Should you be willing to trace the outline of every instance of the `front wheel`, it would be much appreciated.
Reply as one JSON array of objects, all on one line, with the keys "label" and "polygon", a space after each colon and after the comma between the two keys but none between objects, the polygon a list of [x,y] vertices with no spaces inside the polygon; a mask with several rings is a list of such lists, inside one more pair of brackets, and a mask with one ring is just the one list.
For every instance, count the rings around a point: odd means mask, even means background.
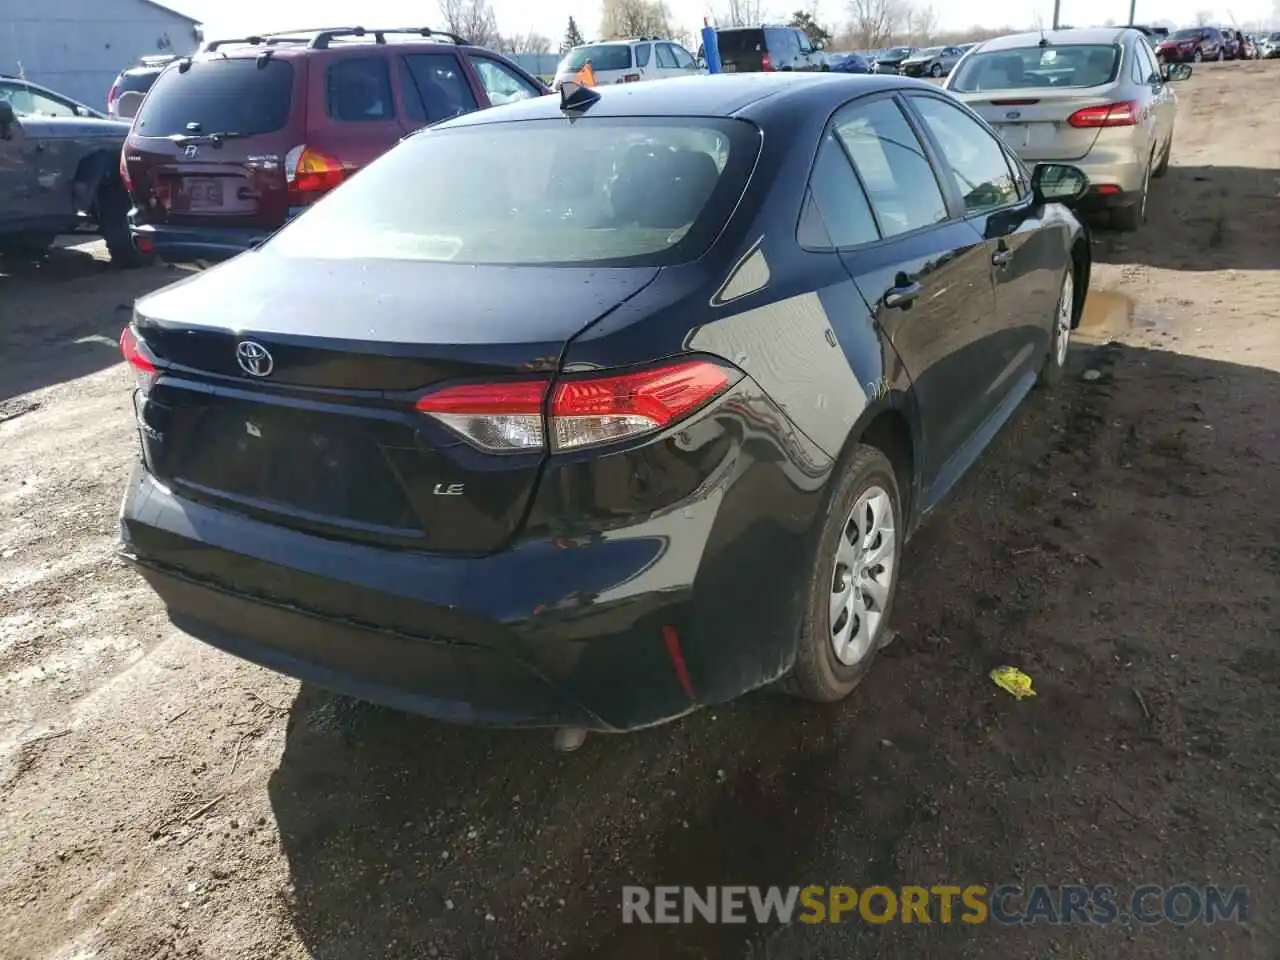
[{"label": "front wheel", "polygon": [[874,447],[859,444],[843,462],[816,544],[793,670],[786,687],[801,697],[816,702],[833,702],[845,698],[865,676],[877,653],[891,635],[887,624],[896,590],[904,528],[898,484],[893,467],[883,453]]},{"label": "front wheel", "polygon": [[1072,269],[1069,267],[1064,277],[1054,316],[1049,349],[1037,376],[1037,387],[1050,387],[1060,382],[1064,375],[1074,315],[1074,281]]},{"label": "front wheel", "polygon": [[1224,50],[1220,48],[1217,55],[1217,60],[1222,63],[1226,58]]},{"label": "front wheel", "polygon": [[941,78],[943,75],[943,69],[940,64],[934,64],[931,68],[930,73],[933,78]]},{"label": "front wheel", "polygon": [[1194,51],[1192,59],[1194,63],[1199,63],[1203,62],[1203,53],[1198,49]]}]

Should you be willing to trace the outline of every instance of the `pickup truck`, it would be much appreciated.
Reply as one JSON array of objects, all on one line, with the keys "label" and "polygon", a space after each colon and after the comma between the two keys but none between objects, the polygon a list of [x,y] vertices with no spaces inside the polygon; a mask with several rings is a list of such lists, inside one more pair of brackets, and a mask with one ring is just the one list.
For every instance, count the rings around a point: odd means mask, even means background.
[{"label": "pickup truck", "polygon": [[[41,257],[60,234],[75,232],[86,227],[95,228],[105,240],[113,265],[136,266],[144,260],[131,241],[127,219],[131,202],[118,174],[120,154],[131,124],[107,119],[81,104],[65,111],[54,108],[67,98],[24,81],[0,82],[0,257]],[[43,111],[46,100],[55,106]]]}]

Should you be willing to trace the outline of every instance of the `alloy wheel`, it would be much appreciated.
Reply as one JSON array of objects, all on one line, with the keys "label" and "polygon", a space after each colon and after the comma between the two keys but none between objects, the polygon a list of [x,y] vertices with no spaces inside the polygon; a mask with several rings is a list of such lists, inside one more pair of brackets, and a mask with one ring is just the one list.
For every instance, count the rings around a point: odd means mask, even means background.
[{"label": "alloy wheel", "polygon": [[1203,61],[1203,55],[1200,50],[1196,50],[1193,55],[1193,62],[1199,63]]},{"label": "alloy wheel", "polygon": [[1055,349],[1054,361],[1059,368],[1065,366],[1070,341],[1074,291],[1072,274],[1069,270],[1064,278],[1055,320]]},{"label": "alloy wheel", "polygon": [[884,628],[884,617],[897,569],[897,522],[891,497],[882,487],[872,485],[859,496],[843,528],[837,545],[831,590],[829,627],[832,646],[837,659],[846,666],[853,666],[874,651]]}]

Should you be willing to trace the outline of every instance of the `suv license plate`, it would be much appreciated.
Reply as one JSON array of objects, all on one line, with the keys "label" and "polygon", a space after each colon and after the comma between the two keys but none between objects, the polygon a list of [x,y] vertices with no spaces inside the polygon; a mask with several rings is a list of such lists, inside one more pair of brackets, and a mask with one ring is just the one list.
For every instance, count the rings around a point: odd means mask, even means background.
[{"label": "suv license plate", "polygon": [[221,209],[223,205],[223,199],[222,184],[215,180],[209,179],[188,180],[185,185],[190,209],[195,210]]}]

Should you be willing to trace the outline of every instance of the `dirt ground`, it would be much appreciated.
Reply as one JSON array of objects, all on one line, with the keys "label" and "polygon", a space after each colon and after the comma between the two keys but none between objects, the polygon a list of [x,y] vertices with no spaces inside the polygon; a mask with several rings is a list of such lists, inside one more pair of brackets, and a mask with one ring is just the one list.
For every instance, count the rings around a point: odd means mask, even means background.
[{"label": "dirt ground", "polygon": [[[908,549],[896,617],[900,638],[849,702],[822,710],[763,694],[637,736],[591,738],[575,756],[552,754],[547,734],[454,728],[333,697],[210,650],[174,631],[145,587],[113,557],[118,503],[135,449],[127,376],[113,345],[133,297],[179,276],[174,271],[112,272],[87,247],[60,251],[45,265],[0,275],[0,913],[0,955],[17,959],[526,957],[677,958],[976,957],[1272,958],[1280,955],[1280,773],[1280,469],[1280,132],[1275,125],[1280,62],[1205,66],[1179,88],[1180,116],[1170,174],[1155,184],[1150,223],[1130,238],[1098,233],[1088,315],[1063,387],[1030,400]],[[1188,926],[755,926],[623,927],[618,906],[622,884],[1107,884],[1182,883],[1249,887],[1249,922]],[[1020,703],[992,685],[987,672],[1005,662],[1032,674],[1039,696]]]}]

